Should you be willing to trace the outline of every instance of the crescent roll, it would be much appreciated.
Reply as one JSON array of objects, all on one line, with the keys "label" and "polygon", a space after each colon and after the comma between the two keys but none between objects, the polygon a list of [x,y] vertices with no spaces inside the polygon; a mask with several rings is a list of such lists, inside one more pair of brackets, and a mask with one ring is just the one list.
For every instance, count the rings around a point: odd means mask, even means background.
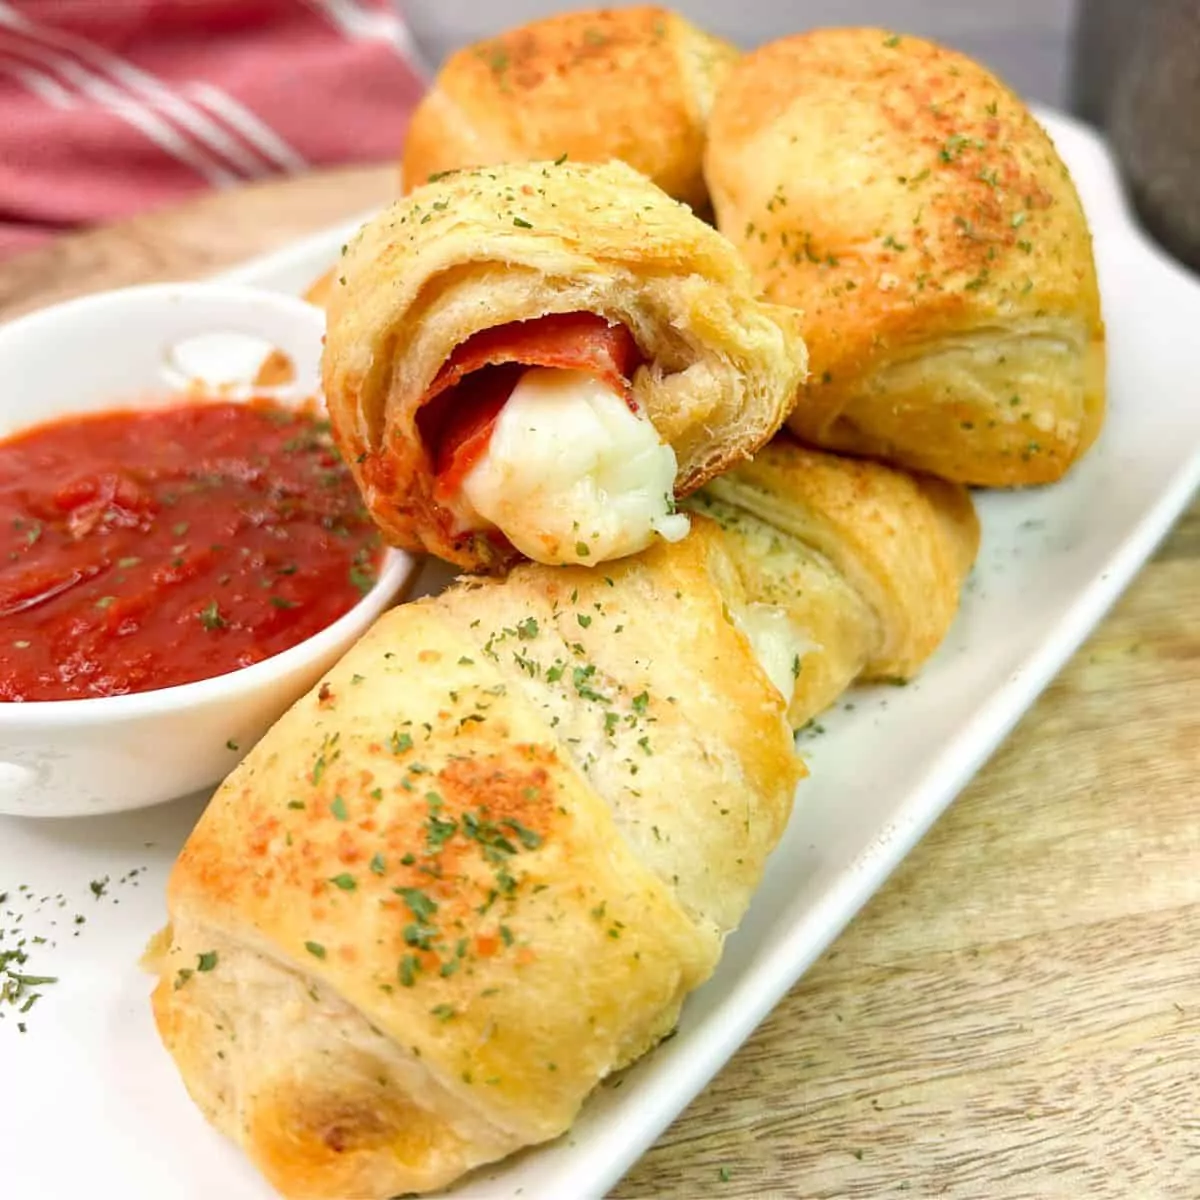
[{"label": "crescent roll", "polygon": [[674,1027],[684,996],[710,975],[785,825],[799,771],[782,705],[737,619],[745,598],[716,526],[699,519],[690,537],[598,570],[525,565],[502,581],[477,579],[391,611],[268,733],[218,791],[180,854],[167,886],[170,924],[147,954],[158,977],[152,1008],[162,1038],[204,1116],[238,1143],[282,1196],[314,1200],[373,1200],[445,1186],[470,1168],[563,1133],[599,1080],[643,1054]]},{"label": "crescent roll", "polygon": [[670,10],[653,5],[565,13],[527,24],[458,51],[443,66],[416,111],[407,132],[402,162],[402,189],[407,192],[445,170],[515,161],[552,160],[565,153],[575,162],[620,159],[643,173],[672,196],[700,210],[707,202],[701,167],[706,120],[715,92],[738,54],[732,46],[706,34]]},{"label": "crescent roll", "polygon": [[429,552],[474,572],[502,571],[522,556],[546,563],[601,562],[643,549],[654,537],[679,538],[686,530],[686,517],[674,513],[674,500],[751,454],[781,425],[805,372],[806,354],[795,312],[759,302],[749,270],[729,242],[631,168],[618,162],[600,165],[561,162],[507,165],[453,174],[418,190],[369,223],[345,251],[330,299],[322,378],[333,431],[377,523],[396,545]]},{"label": "crescent roll", "polygon": [[1105,405],[1105,341],[1090,233],[1077,193],[1047,134],[1015,95],[977,62],[929,42],[876,29],[819,29],[767,45],[739,61],[718,95],[709,126],[706,173],[719,226],[747,257],[768,299],[801,309],[812,372],[788,424],[802,439],[825,448],[880,458],[968,484],[1006,486],[1057,481],[1097,437]]},{"label": "crescent roll", "polygon": [[789,720],[797,730],[823,710],[855,681],[908,681],[942,642],[958,611],[961,590],[978,552],[980,528],[971,498],[962,486],[884,466],[804,448],[782,433],[750,462],[720,477],[687,501],[690,507],[720,522],[750,602],[745,613],[773,677],[789,701]]}]

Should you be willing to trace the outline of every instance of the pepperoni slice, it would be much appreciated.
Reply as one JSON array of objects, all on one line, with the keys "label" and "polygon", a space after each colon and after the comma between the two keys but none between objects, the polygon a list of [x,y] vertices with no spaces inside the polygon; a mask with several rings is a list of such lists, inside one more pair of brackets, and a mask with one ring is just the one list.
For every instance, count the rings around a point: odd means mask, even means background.
[{"label": "pepperoni slice", "polygon": [[524,364],[511,362],[473,371],[460,382],[442,393],[445,402],[439,406],[443,418],[434,449],[436,483],[435,494],[440,501],[458,492],[464,478],[482,457],[488,447],[497,418],[526,368]]},{"label": "pepperoni slice", "polygon": [[638,348],[628,329],[593,313],[582,312],[550,315],[482,330],[457,347],[439,372],[423,399],[417,422],[435,460],[436,496],[451,496],[486,451],[497,417],[525,369],[534,366],[587,371],[629,397],[629,379],[639,362]]}]

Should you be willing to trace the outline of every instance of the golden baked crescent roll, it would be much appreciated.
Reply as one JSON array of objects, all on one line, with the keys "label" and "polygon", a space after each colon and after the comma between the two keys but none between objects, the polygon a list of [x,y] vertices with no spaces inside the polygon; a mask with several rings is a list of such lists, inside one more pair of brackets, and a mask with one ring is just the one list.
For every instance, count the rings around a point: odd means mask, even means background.
[{"label": "golden baked crescent roll", "polygon": [[961,590],[979,549],[979,525],[970,496],[962,486],[872,463],[804,448],[782,433],[750,462],[714,480],[687,504],[720,522],[751,603],[744,615],[777,684],[789,697],[789,720],[798,729],[824,709],[855,681],[911,679],[940,644],[958,612]]},{"label": "golden baked crescent roll", "polygon": [[459,50],[445,62],[417,109],[407,131],[402,164],[402,189],[407,191],[445,170],[513,161],[552,160],[564,154],[577,161],[620,159],[642,172],[672,196],[700,210],[707,202],[701,167],[706,119],[716,90],[737,55],[732,46],[706,34],[670,10],[655,5],[564,13],[539,20]]},{"label": "golden baked crescent roll", "polygon": [[645,1052],[675,1025],[684,996],[711,973],[785,825],[799,769],[782,704],[736,621],[744,599],[716,526],[699,519],[691,536],[599,570],[521,566],[504,581],[475,580],[392,611],[275,726],[220,788],[179,856],[167,887],[170,925],[151,948],[154,1019],[194,1101],[286,1197],[372,1200],[444,1186],[472,1167],[563,1133],[597,1082]]},{"label": "golden baked crescent roll", "polygon": [[411,194],[364,227],[343,256],[329,302],[322,378],[333,431],[376,521],[390,540],[410,550],[425,550],[474,571],[501,571],[522,555],[545,563],[598,562],[638,551],[656,536],[682,537],[687,518],[673,514],[673,500],[750,455],[781,425],[805,370],[806,355],[794,311],[761,303],[747,267],[727,240],[631,168],[617,161],[604,165],[563,163],[511,164],[450,175]]},{"label": "golden baked crescent roll", "polygon": [[710,120],[705,170],[719,226],[746,255],[768,299],[800,308],[811,359],[809,381],[788,425],[805,440],[827,448],[877,457],[957,481],[987,486],[1056,481],[1091,444],[1102,424],[1105,392],[1104,332],[1089,228],[1072,182],[1046,133],[1017,97],[985,69],[962,55],[929,42],[876,29],[821,29],[767,45],[741,60],[722,87]]}]

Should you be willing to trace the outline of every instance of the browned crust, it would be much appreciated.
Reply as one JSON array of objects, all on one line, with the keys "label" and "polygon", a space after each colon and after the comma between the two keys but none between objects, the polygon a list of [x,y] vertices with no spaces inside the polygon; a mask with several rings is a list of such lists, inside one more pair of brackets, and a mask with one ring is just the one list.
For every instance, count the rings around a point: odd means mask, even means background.
[{"label": "browned crust", "polygon": [[[802,438],[831,449],[876,455],[972,484],[1042,483],[1058,478],[1095,438],[1104,415],[1104,334],[1090,234],[1076,191],[1048,136],[1013,92],[977,63],[940,45],[878,29],[820,29],[772,43],[741,59],[719,94],[710,124],[706,168],[719,226],[745,254],[769,299],[799,308],[810,353],[810,377],[789,424]],[[962,335],[1060,322],[1079,342],[1081,393],[1059,431],[1033,439],[967,399],[936,418],[918,411],[905,431],[875,429],[875,418],[892,400],[881,388],[875,411],[870,397],[883,369]],[[1044,372],[1046,389],[1057,387],[1052,366]],[[1038,405],[1036,387],[1023,399]]]},{"label": "browned crust", "polygon": [[402,165],[402,189],[407,192],[441,171],[508,161],[550,159],[566,154],[578,161],[621,159],[650,177],[669,194],[699,209],[707,202],[701,167],[705,126],[711,96],[737,55],[733,47],[704,33],[668,9],[656,5],[564,13],[515,28],[456,52],[445,64],[417,110],[407,132]]}]

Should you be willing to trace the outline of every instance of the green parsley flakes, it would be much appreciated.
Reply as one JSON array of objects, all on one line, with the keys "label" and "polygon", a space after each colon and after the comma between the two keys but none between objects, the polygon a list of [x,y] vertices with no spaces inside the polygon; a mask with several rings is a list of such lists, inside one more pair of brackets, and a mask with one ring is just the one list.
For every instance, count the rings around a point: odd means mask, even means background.
[{"label": "green parsley flakes", "polygon": [[419,888],[407,887],[397,887],[392,890],[402,898],[416,920],[423,923],[438,912],[438,904]]},{"label": "green parsley flakes", "polygon": [[398,968],[398,978],[401,985],[407,988],[415,985],[417,972],[420,968],[419,961],[414,954],[406,954],[401,959]]},{"label": "green parsley flakes", "polygon": [[199,611],[198,618],[206,631],[214,631],[226,627],[227,623],[221,614],[217,601],[213,600]]}]

